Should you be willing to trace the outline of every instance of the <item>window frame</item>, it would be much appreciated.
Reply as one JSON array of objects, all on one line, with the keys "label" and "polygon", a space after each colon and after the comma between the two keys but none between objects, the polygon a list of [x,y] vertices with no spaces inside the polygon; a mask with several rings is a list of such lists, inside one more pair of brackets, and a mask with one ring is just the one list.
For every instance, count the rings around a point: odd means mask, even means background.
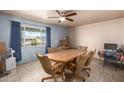
[{"label": "window frame", "polygon": [[[41,46],[46,46],[46,27],[41,27],[41,26],[34,26],[34,25],[21,24],[20,31],[21,31],[21,47],[41,47]],[[33,28],[38,30],[39,29],[40,29],[39,32],[41,32],[41,45],[29,45],[29,46],[26,46],[22,44],[23,42],[22,41],[23,38],[26,37],[24,36],[24,37],[22,35],[23,32],[22,32],[22,26],[25,32],[26,31],[25,28],[27,29],[30,29]],[[44,41],[44,44],[42,43],[42,41]],[[30,31],[33,32],[33,30]],[[34,36],[34,38],[37,38]],[[38,31],[36,31],[37,33]],[[44,40],[42,38],[44,38]],[[26,27],[27,27],[27,28]],[[27,31],[28,32],[28,31]],[[34,32],[35,32],[35,31]],[[45,32],[44,32],[45,31]],[[44,33],[45,33],[45,34]],[[33,37],[33,36],[32,36]],[[28,37],[27,38],[28,38]],[[30,38],[29,38],[30,39]]]}]

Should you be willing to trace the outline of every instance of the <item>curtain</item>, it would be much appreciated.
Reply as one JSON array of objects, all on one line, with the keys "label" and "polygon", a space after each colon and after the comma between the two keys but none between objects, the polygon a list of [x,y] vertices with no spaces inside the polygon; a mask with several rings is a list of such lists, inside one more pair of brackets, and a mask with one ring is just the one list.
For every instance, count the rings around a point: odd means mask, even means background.
[{"label": "curtain", "polygon": [[51,45],[51,28],[50,27],[46,27],[46,53],[48,53],[47,47],[48,48],[49,47],[50,49]]},{"label": "curtain", "polygon": [[20,28],[20,22],[11,21],[11,36],[10,47],[14,50],[15,50],[14,56],[16,57],[16,61],[20,61],[22,57],[21,56],[21,41]]}]

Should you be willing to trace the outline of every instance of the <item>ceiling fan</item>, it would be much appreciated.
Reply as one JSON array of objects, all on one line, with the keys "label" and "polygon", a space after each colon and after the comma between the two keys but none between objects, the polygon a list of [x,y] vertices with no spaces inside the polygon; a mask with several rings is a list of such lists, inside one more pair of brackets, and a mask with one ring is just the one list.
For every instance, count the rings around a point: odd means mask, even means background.
[{"label": "ceiling fan", "polygon": [[67,21],[73,22],[74,20],[70,18],[69,17],[77,15],[77,13],[75,12],[69,11],[65,11],[61,12],[58,10],[56,10],[56,11],[59,16],[55,17],[47,17],[50,18],[58,18],[59,19],[58,23],[60,23],[64,21],[65,20],[69,20]]}]

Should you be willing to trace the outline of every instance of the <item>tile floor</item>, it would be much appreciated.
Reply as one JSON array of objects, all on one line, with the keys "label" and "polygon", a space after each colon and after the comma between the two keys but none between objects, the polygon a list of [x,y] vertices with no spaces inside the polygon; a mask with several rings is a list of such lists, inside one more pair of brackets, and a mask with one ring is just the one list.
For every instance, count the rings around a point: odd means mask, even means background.
[{"label": "tile floor", "polygon": [[[89,76],[86,80],[86,82],[123,82],[124,80],[124,67],[123,65],[120,69],[117,65],[114,66],[113,64],[109,63],[103,66],[103,61],[99,60],[93,59],[93,61],[92,61],[90,66],[91,66],[90,78]],[[40,82],[42,77],[48,76],[43,70],[40,64],[40,62],[36,61],[38,62],[33,62],[22,64],[17,65],[17,67],[14,71],[13,69],[10,74],[6,76],[2,77],[0,77],[0,82]],[[74,80],[72,81],[77,82],[81,80]],[[60,79],[57,80],[60,82],[62,82],[62,80]],[[46,80],[49,81],[53,81],[52,79],[50,80]]]}]

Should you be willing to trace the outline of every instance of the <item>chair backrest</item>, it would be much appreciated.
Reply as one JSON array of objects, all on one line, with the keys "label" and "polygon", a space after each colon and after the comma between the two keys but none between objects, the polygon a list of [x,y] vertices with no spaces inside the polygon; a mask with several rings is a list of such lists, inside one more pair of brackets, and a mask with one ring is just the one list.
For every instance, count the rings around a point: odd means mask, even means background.
[{"label": "chair backrest", "polygon": [[75,74],[79,74],[82,70],[84,67],[87,60],[89,56],[89,52],[86,53],[86,54],[78,56],[78,57],[76,61],[76,69]]},{"label": "chair backrest", "polygon": [[79,46],[76,48],[80,51],[87,51],[87,46]]},{"label": "chair backrest", "polygon": [[52,67],[49,59],[48,56],[43,55],[39,53],[36,53],[37,58],[39,59],[42,66],[44,70],[47,74],[53,74]]},{"label": "chair backrest", "polygon": [[90,55],[85,64],[85,66],[89,66],[92,60],[95,53],[96,53],[96,49],[93,51],[89,51],[89,53]]}]

